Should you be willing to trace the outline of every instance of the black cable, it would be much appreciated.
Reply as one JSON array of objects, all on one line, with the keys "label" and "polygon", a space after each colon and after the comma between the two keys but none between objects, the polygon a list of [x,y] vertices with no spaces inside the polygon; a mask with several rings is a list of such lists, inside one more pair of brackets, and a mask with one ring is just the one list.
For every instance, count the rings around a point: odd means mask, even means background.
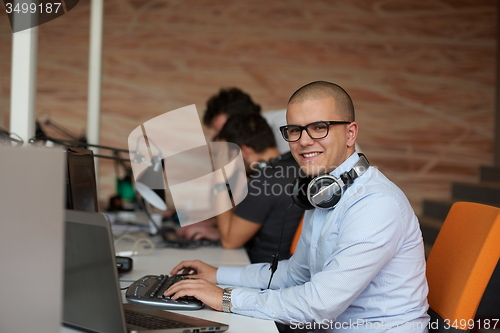
[{"label": "black cable", "polygon": [[148,219],[153,225],[156,229],[156,233],[160,233],[161,229],[160,226],[158,226],[152,217],[149,211],[146,206],[145,199],[141,197],[141,200],[138,200],[138,202],[142,207],[146,213],[148,217]]},{"label": "black cable", "polygon": [[279,260],[279,255],[283,236],[284,232],[284,228],[286,221],[286,217],[290,208],[293,206],[293,201],[288,207],[286,210],[283,220],[281,231],[280,239],[279,241],[278,250],[276,254],[272,255],[272,260],[270,266],[271,274],[267,288],[268,290],[270,287],[270,285],[274,274],[277,269],[278,264]]},{"label": "black cable", "polygon": [[[12,144],[21,145],[24,143],[24,142],[20,136],[18,134],[10,132],[5,129],[1,127],[0,128],[0,140],[1,140],[5,139],[10,141]],[[12,136],[16,136],[18,138],[13,138]]]}]

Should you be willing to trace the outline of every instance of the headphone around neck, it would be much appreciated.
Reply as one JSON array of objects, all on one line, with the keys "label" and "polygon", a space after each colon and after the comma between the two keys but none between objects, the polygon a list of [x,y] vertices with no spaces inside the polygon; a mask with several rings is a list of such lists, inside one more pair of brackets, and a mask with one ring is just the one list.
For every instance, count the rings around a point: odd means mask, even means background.
[{"label": "headphone around neck", "polygon": [[316,208],[323,209],[333,209],[337,205],[346,189],[353,184],[354,180],[363,175],[367,170],[370,165],[364,154],[358,153],[360,159],[351,170],[343,173],[337,178],[329,174],[321,175],[314,177],[297,178],[293,184],[292,200],[295,205],[303,209],[308,210]]}]

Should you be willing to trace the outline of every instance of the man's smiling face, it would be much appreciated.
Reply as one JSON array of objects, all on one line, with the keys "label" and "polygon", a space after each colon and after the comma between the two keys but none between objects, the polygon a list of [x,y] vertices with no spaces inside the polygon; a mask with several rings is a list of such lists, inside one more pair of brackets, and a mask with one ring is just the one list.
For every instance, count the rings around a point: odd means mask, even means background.
[{"label": "man's smiling face", "polygon": [[[298,141],[289,143],[290,149],[293,156],[303,171],[308,175],[315,176],[320,174],[329,173],[345,161],[354,151],[354,145],[357,133],[357,124],[353,122],[349,124],[335,125],[329,125],[329,133],[324,139],[312,139],[305,130]],[[348,119],[341,119],[341,112],[336,111],[336,104],[333,97],[307,100],[306,101],[289,104],[287,110],[287,124],[304,126],[317,121],[345,121]]]}]

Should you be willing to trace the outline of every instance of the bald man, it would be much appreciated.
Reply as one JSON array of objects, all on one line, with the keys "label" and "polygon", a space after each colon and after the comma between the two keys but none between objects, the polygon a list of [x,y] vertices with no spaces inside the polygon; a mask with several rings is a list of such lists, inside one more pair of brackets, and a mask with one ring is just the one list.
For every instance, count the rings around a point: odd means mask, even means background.
[{"label": "bald man", "polygon": [[[288,324],[291,328],[306,329],[322,332],[352,331],[357,332],[408,332],[427,332],[429,323],[427,296],[428,290],[425,274],[425,261],[423,243],[418,221],[404,193],[377,169],[370,166],[367,159],[354,149],[358,131],[353,104],[348,94],[339,86],[330,82],[316,81],[301,87],[290,97],[287,110],[287,125],[281,127],[282,136],[288,142],[293,156],[308,177],[297,181],[297,190],[292,194],[295,204],[307,210],[300,240],[293,256],[288,260],[280,261],[272,279],[269,264],[256,264],[243,267],[214,267],[199,261],[180,262],[170,273],[194,270],[193,280],[185,280],[172,286],[165,294],[175,299],[187,295],[196,297],[214,309]],[[257,288],[253,290],[239,288],[218,288],[217,284]]]}]

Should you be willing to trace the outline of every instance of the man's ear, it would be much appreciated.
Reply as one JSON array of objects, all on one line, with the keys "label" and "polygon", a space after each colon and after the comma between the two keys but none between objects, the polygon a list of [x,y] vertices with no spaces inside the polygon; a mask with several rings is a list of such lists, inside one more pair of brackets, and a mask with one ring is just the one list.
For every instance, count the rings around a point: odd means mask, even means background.
[{"label": "man's ear", "polygon": [[347,146],[350,147],[355,145],[356,140],[358,132],[358,124],[355,122],[351,122],[353,123],[348,124],[347,129]]}]

